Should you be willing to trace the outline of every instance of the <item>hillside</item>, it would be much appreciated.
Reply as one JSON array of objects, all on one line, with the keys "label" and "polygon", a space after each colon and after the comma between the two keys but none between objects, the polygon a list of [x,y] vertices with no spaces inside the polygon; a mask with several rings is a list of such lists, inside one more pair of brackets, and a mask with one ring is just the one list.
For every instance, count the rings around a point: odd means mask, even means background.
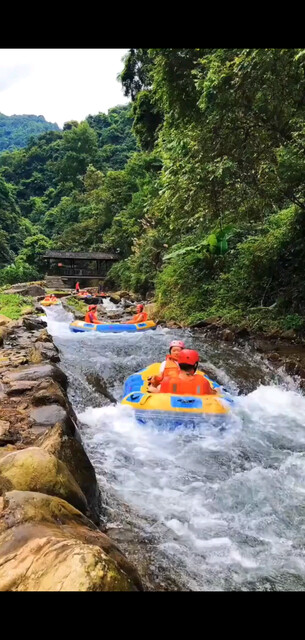
[{"label": "hillside", "polygon": [[26,115],[17,115],[7,116],[1,113],[0,114],[0,153],[3,151],[9,151],[26,146],[31,136],[36,136],[46,131],[52,130],[56,131],[60,130],[57,124],[48,122],[45,120],[44,116]]},{"label": "hillside", "polygon": [[264,330],[305,331],[304,247],[305,173],[305,49],[130,49],[120,77],[126,94],[133,101],[128,106],[111,109],[108,113],[88,116],[87,121],[66,123],[63,131],[48,131],[21,150],[0,154],[0,215],[3,219],[0,241],[0,266],[8,265],[14,258],[15,264],[0,271],[0,283],[25,276],[25,269],[40,270],[39,251],[52,246],[61,249],[115,250],[122,259],[110,271],[112,286],[130,289],[142,295],[154,292],[160,312],[165,319],[191,324],[216,316],[229,323]]}]

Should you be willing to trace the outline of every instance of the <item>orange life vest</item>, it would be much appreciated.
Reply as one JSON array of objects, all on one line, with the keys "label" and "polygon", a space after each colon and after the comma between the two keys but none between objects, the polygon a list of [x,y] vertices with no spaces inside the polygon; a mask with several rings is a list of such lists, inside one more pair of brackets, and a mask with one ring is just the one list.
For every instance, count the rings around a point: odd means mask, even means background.
[{"label": "orange life vest", "polygon": [[174,360],[170,354],[167,354],[164,368],[160,373],[160,375],[158,375],[152,376],[151,383],[152,385],[157,387],[162,381],[165,377],[175,377],[179,374],[180,370],[178,363]]},{"label": "orange life vest", "polygon": [[161,383],[160,393],[170,393],[180,395],[207,395],[212,394],[212,391],[209,382],[201,375],[196,374],[188,377],[190,379],[181,378],[180,376],[172,377],[166,376]]},{"label": "orange life vest", "polygon": [[142,312],[140,313],[135,315],[132,319],[132,323],[139,323],[147,321],[148,318],[148,314],[146,312]]},{"label": "orange life vest", "polygon": [[91,312],[87,312],[85,316],[85,322],[94,324],[98,323],[97,315],[94,312],[90,311]]}]

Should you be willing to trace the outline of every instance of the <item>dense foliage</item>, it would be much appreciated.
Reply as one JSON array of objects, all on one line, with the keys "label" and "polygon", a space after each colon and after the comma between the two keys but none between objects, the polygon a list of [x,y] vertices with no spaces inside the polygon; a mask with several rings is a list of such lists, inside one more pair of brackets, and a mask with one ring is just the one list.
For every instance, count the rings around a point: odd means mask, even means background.
[{"label": "dense foliage", "polygon": [[233,323],[265,328],[303,329],[305,294],[302,266],[304,257],[305,163],[305,50],[299,49],[130,49],[120,77],[126,93],[131,99],[131,105],[113,108],[107,115],[89,116],[84,123],[67,122],[62,132],[50,131],[35,139],[24,149],[0,155],[0,166],[8,207],[0,210],[5,226],[5,215],[19,217],[22,231],[13,238],[4,225],[0,243],[1,267],[20,251],[14,267],[27,264],[39,271],[39,245],[51,243],[59,249],[115,249],[122,259],[111,270],[108,283],[132,289],[143,295],[155,291],[158,306],[165,317],[186,323],[199,321],[210,316],[219,316]]},{"label": "dense foliage", "polygon": [[46,131],[52,130],[59,131],[58,124],[47,122],[43,116],[27,115],[17,115],[7,116],[1,113],[0,114],[0,153],[3,151],[9,151],[26,146],[32,136],[37,136]]},{"label": "dense foliage", "polygon": [[[136,287],[143,293],[155,287],[158,304],[166,318],[190,322],[217,315],[230,321],[265,328],[280,325],[286,328],[302,329],[305,306],[305,291],[302,275],[305,233],[304,219],[305,199],[305,49],[150,49],[144,54],[143,50],[130,50],[121,77],[127,94],[134,100],[135,130],[142,148],[148,149],[147,140],[154,140],[153,153],[158,154],[163,166],[155,187],[156,195],[147,187],[146,207],[141,221],[142,231],[134,242],[131,255],[125,263],[113,267],[124,285]],[[154,118],[156,112],[160,115],[158,126]]]},{"label": "dense foliage", "polygon": [[0,154],[0,284],[9,283],[34,279],[43,275],[43,264],[40,257],[45,250],[52,247],[76,249],[101,248],[104,230],[110,226],[113,218],[129,199],[136,186],[125,178],[123,169],[128,159],[138,148],[132,129],[131,109],[129,105],[110,109],[107,115],[88,116],[87,120],[81,123],[73,121],[65,123],[62,131],[48,131],[31,140],[25,148]]}]

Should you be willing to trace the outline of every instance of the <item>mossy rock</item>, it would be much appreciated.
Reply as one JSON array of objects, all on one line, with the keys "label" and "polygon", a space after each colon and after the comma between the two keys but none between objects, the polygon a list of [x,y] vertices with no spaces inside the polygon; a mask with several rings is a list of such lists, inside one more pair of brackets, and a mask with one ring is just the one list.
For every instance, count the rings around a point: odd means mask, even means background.
[{"label": "mossy rock", "polygon": [[136,571],[116,546],[85,517],[64,500],[33,492],[12,491],[7,493],[0,501],[0,591],[131,591],[142,590],[141,581]]},{"label": "mossy rock", "polygon": [[60,424],[56,424],[54,428],[48,430],[36,443],[45,451],[52,454],[64,463],[76,481],[86,497],[89,508],[90,518],[98,525],[100,520],[99,514],[100,510],[100,493],[94,469],[82,445],[79,441],[72,437],[67,436]]},{"label": "mossy rock", "polygon": [[35,491],[59,497],[69,502],[84,513],[86,513],[88,508],[86,498],[70,472],[64,463],[51,454],[38,447],[30,447],[16,452],[10,453],[0,459],[0,494],[13,489],[24,491]]}]

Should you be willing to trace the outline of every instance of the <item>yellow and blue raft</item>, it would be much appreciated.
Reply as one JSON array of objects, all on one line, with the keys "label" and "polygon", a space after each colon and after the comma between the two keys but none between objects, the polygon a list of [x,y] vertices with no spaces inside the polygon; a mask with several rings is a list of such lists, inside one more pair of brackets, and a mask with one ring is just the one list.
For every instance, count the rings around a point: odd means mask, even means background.
[{"label": "yellow and blue raft", "polygon": [[196,396],[162,393],[152,394],[147,391],[149,377],[159,374],[161,363],[155,363],[130,376],[125,382],[123,391],[124,397],[120,404],[129,406],[135,410],[135,417],[139,423],[144,424],[151,422],[160,426],[174,429],[180,426],[194,427],[210,420],[215,421],[215,417],[224,420],[230,412],[230,405],[233,401],[229,393],[221,390],[220,385],[211,379],[201,371],[196,372],[205,377],[213,389],[217,390],[217,395],[206,395]]},{"label": "yellow and blue raft", "polygon": [[41,306],[48,307],[48,306],[59,305],[61,304],[59,300],[57,299],[55,300],[44,300],[40,302]]},{"label": "yellow and blue raft", "polygon": [[140,323],[134,324],[115,323],[109,324],[95,324],[87,323],[83,321],[75,320],[69,324],[70,330],[75,333],[82,332],[112,333],[127,332],[141,332],[157,328],[156,325],[153,321],[148,321]]}]

